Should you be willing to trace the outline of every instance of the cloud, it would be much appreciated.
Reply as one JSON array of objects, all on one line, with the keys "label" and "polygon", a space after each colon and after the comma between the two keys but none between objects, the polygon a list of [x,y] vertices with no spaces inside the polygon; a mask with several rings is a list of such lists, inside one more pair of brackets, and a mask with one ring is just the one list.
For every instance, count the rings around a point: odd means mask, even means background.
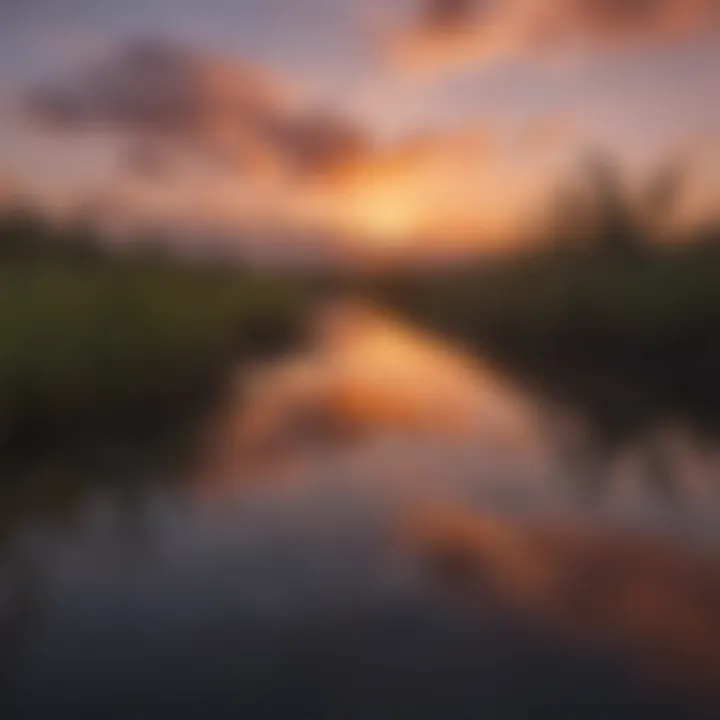
[{"label": "cloud", "polygon": [[[547,187],[547,176],[538,181],[538,167],[551,172],[550,159],[558,145],[560,128],[546,123],[534,125],[521,133],[502,132],[497,128],[476,121],[454,128],[430,131],[376,147],[350,163],[336,166],[326,183],[334,197],[330,206],[339,214],[339,221],[387,243],[409,241],[413,251],[443,249],[449,253],[469,246],[491,251],[524,238],[529,224],[533,225]],[[566,140],[569,132],[564,124],[562,140]]]},{"label": "cloud", "polygon": [[[44,128],[87,138],[99,134],[119,142],[124,151],[122,175],[109,187],[98,189],[104,214],[125,220],[140,219],[183,228],[194,222],[242,228],[258,224],[334,232],[359,238],[371,236],[380,244],[452,236],[455,244],[473,243],[479,234],[498,242],[516,233],[527,214],[517,211],[526,194],[516,175],[504,177],[496,137],[475,122],[466,127],[433,131],[393,142],[380,143],[369,129],[311,105],[292,84],[255,66],[161,42],[132,42],[110,53],[100,62],[66,79],[28,92],[26,99],[28,114]],[[455,22],[463,13],[456,9],[444,22]]]},{"label": "cloud", "polygon": [[67,80],[31,91],[26,104],[32,117],[53,129],[78,132],[99,131],[110,133],[127,142],[130,163],[136,172],[155,174],[189,161],[219,165],[255,177],[310,175],[323,171],[363,150],[367,140],[362,132],[348,121],[305,107],[290,85],[256,67],[157,41],[132,42],[109,55],[105,60]]},{"label": "cloud", "polygon": [[677,41],[720,29],[720,6],[716,0],[424,0],[409,24],[396,33],[391,44],[393,52],[402,62],[412,67],[428,70],[440,70],[485,63],[502,58],[530,57],[567,52],[600,51]]}]

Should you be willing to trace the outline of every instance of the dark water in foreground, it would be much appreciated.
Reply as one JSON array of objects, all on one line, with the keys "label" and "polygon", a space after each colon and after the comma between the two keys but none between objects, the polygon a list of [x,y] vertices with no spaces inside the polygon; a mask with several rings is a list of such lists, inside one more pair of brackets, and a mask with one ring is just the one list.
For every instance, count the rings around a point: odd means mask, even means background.
[{"label": "dark water in foreground", "polygon": [[[64,476],[66,494],[33,489],[32,512],[3,508],[0,556],[0,716],[27,718],[428,718],[720,718],[720,446],[664,422],[623,448],[601,448],[579,418],[534,399],[493,370],[437,340],[382,316],[347,306],[324,316],[309,351],[239,374],[242,397],[229,389],[227,401],[198,441],[197,461],[179,471],[143,470],[117,482],[90,470]],[[50,471],[47,487],[58,485]]]}]

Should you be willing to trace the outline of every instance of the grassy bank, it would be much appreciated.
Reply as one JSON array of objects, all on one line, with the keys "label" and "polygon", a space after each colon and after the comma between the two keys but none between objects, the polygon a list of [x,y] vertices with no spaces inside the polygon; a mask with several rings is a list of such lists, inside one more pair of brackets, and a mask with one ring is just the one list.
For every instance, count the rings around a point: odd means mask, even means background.
[{"label": "grassy bank", "polygon": [[609,429],[636,426],[655,416],[690,418],[713,427],[720,425],[720,240],[710,236],[696,243],[661,247],[649,245],[637,252],[620,256],[602,249],[586,250],[554,249],[434,275],[393,281],[385,291],[386,300],[419,321],[460,338],[523,373],[535,384],[561,398],[582,403],[600,423]]},{"label": "grassy bank", "polygon": [[101,428],[138,432],[173,417],[180,409],[205,397],[225,369],[240,356],[257,353],[288,338],[300,321],[304,294],[299,282],[277,277],[259,277],[241,269],[183,263],[135,251],[115,255],[99,249],[90,236],[55,232],[27,219],[9,218],[0,223],[0,447],[9,452],[74,433],[85,434]]}]

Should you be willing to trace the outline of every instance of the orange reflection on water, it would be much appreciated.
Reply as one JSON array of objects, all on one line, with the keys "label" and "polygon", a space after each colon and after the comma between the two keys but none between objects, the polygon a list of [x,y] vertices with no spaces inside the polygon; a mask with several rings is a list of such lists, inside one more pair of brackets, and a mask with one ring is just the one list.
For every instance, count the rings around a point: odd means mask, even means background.
[{"label": "orange reflection on water", "polygon": [[306,350],[266,362],[251,370],[241,368],[224,408],[211,426],[196,485],[203,496],[217,497],[254,483],[279,483],[278,469],[290,480],[313,483],[342,455],[360,473],[364,484],[389,486],[402,476],[443,489],[468,482],[480,492],[515,497],[525,505],[568,506],[580,511],[673,522],[678,518],[699,534],[717,536],[720,489],[717,482],[720,450],[679,426],[660,425],[616,448],[608,448],[594,436],[588,424],[571,411],[543,403],[491,367],[434,335],[416,329],[388,313],[361,304],[345,302],[327,305],[316,313]]},{"label": "orange reflection on water", "polygon": [[599,651],[616,652],[645,675],[680,689],[699,691],[720,700],[720,558],[675,545],[668,541],[617,530],[598,530],[570,521],[507,520],[476,514],[464,508],[432,508],[408,518],[402,524],[404,541],[424,558],[433,576],[479,604],[489,603],[512,612],[571,641],[588,644]]},{"label": "orange reflection on water", "polygon": [[262,366],[251,373],[240,372],[238,398],[220,424],[220,447],[233,458],[262,451],[276,459],[316,448],[374,436],[418,437],[463,441],[497,449],[530,451],[542,446],[539,415],[534,403],[512,390],[496,372],[470,359],[460,350],[375,309],[356,303],[335,303],[320,310],[314,319],[309,350]]},{"label": "orange reflection on water", "polygon": [[532,406],[505,388],[493,372],[471,360],[459,350],[427,334],[415,330],[387,315],[366,306],[355,304],[333,305],[318,313],[315,324],[314,346],[308,354],[271,369],[266,383],[291,402],[303,401],[327,413],[332,422],[360,430],[392,430],[455,437],[491,433],[496,440],[524,442],[533,431]]}]

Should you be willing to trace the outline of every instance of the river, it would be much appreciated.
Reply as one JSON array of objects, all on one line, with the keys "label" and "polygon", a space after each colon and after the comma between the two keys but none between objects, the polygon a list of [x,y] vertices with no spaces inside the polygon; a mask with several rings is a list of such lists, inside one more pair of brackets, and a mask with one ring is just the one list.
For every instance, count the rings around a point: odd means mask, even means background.
[{"label": "river", "polygon": [[359,303],[343,303],[319,311],[305,345],[289,355],[238,368],[219,407],[182,450],[183,463],[121,470],[50,468],[32,489],[31,502],[5,504],[0,539],[0,708],[3,717],[38,718],[371,718],[720,718],[720,445],[684,426],[661,421],[624,445],[607,448],[580,414],[532,393],[516,379],[451,342]]}]

